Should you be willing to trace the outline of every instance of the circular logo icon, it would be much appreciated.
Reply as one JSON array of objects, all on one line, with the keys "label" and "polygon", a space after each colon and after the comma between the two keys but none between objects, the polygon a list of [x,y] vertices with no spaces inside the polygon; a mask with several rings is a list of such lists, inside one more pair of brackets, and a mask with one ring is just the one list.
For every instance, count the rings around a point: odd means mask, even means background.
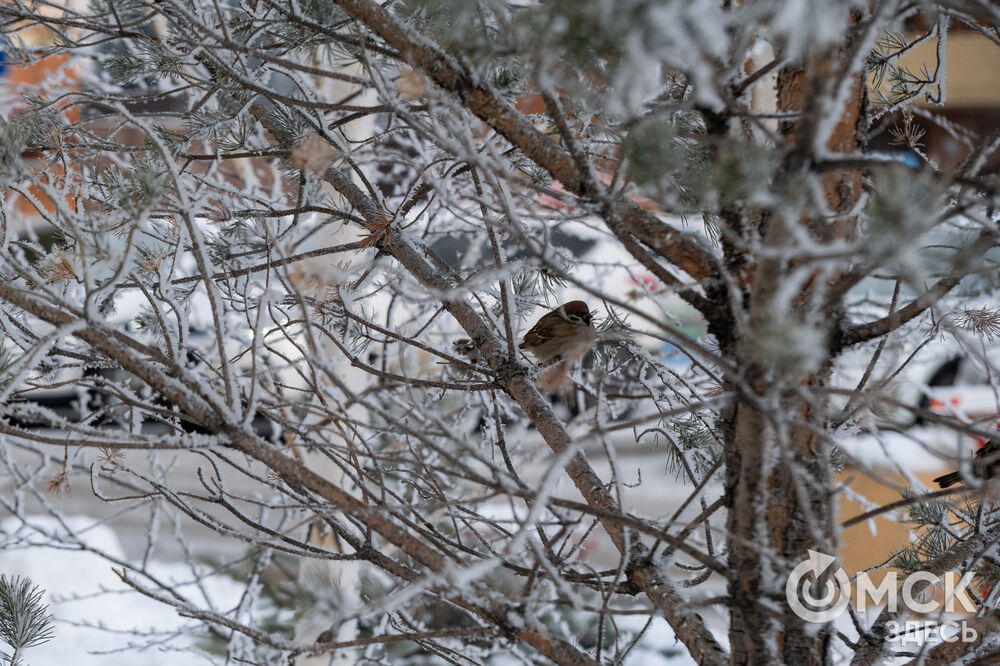
[{"label": "circular logo icon", "polygon": [[815,623],[824,623],[832,621],[844,612],[850,600],[851,594],[850,580],[846,572],[840,566],[831,574],[825,575],[825,583],[820,591],[816,591],[816,583],[824,578],[824,573],[837,562],[835,557],[809,549],[809,558],[796,566],[790,573],[785,585],[786,599],[793,612],[804,621]]}]

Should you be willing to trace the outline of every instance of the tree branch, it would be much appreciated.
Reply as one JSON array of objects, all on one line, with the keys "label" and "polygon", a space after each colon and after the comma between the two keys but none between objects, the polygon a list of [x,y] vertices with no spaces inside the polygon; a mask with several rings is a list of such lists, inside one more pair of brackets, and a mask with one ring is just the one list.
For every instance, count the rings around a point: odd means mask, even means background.
[{"label": "tree branch", "polygon": [[604,201],[580,171],[569,153],[537,129],[519,112],[472,78],[458,61],[430,42],[413,34],[385,8],[368,0],[336,0],[336,4],[379,36],[400,53],[410,65],[420,69],[444,90],[456,94],[467,109],[495,130],[532,160],[547,171],[569,191],[599,205],[601,217],[616,219],[641,241],[697,280],[715,277],[717,272],[713,255],[689,234],[681,233],[629,200],[612,203]]}]

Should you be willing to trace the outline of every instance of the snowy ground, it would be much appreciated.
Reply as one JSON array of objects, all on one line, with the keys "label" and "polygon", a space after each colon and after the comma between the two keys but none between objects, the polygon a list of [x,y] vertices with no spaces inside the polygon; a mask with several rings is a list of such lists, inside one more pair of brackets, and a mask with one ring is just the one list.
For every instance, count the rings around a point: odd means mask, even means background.
[{"label": "snowy ground", "polygon": [[[191,644],[190,634],[185,631],[193,625],[170,607],[136,593],[120,581],[111,564],[96,554],[34,545],[37,539],[27,539],[18,546],[6,547],[0,555],[0,571],[10,575],[26,576],[46,591],[46,600],[55,619],[55,637],[50,642],[26,651],[27,663],[39,666],[70,664],[77,666],[127,666],[138,663],[148,666],[182,666],[213,661],[180,651]],[[695,663],[676,642],[672,631],[663,619],[657,618],[626,663],[632,666],[685,666]],[[190,584],[181,586],[178,591],[196,596],[202,601],[207,595],[218,609],[232,608],[238,603],[242,588],[223,579],[213,578],[206,581],[199,590]],[[125,555],[115,534],[109,527],[100,526],[87,530],[89,546],[123,560]],[[183,582],[192,580],[192,572],[185,564],[153,561],[148,569],[165,580]],[[646,619],[628,615],[619,623],[638,631]],[[72,528],[81,529],[94,521],[82,516],[71,519]],[[8,519],[0,523],[0,529],[9,534],[17,532],[17,525]],[[49,527],[57,531],[58,526],[51,520]]]},{"label": "snowy ground", "polygon": [[[0,573],[27,576],[47,591],[47,600],[57,623],[55,638],[48,644],[29,650],[26,663],[37,665],[69,663],[81,666],[111,666],[140,663],[146,666],[177,666],[194,663],[191,653],[177,652],[193,640],[184,630],[194,625],[171,608],[128,589],[113,571],[113,564],[93,553],[39,546],[40,536],[26,531],[13,517],[0,521]],[[89,547],[123,563],[136,564],[146,553],[145,515],[122,514],[118,520],[96,525],[88,515],[107,515],[107,505],[93,499],[88,486],[75,487],[72,496],[52,500],[68,514],[77,514],[67,522],[74,531],[83,531]],[[940,451],[952,451],[959,442],[928,430],[913,429],[908,433],[883,433],[878,436],[862,436],[845,443],[845,449],[856,459],[874,467],[889,468],[911,474],[941,469],[941,463],[916,439],[933,442]],[[618,468],[625,484],[635,483],[641,470],[645,484],[628,489],[631,509],[646,515],[666,515],[686,497],[689,489],[681,484],[653,483],[654,471],[662,470],[662,455],[654,451],[622,451]],[[195,574],[174,549],[155,549],[146,569],[165,580],[185,583],[180,589],[202,604],[207,598],[219,610],[232,609],[239,601],[242,587],[224,578],[210,578],[200,588],[190,583]],[[664,621],[658,618],[627,662],[631,666],[676,666],[692,663]],[[233,555],[242,548],[203,530],[186,531],[194,555]],[[700,599],[724,593],[723,582],[714,579],[692,591]],[[712,631],[726,644],[725,618],[710,611],[705,616]],[[644,617],[624,616],[619,623],[639,629]],[[41,524],[55,533],[62,529],[53,519],[42,519]],[[560,494],[570,495],[569,483],[560,485]],[[606,477],[610,471],[597,464],[598,472]],[[126,647],[146,644],[139,653]],[[719,490],[710,488],[707,497],[716,497]]]},{"label": "snowy ground", "polygon": [[[196,663],[191,654],[176,651],[192,643],[184,628],[192,626],[191,621],[180,617],[174,609],[131,590],[120,580],[107,560],[93,553],[39,546],[39,536],[27,536],[14,519],[8,518],[0,523],[8,543],[0,554],[0,572],[28,577],[46,591],[46,600],[55,621],[55,636],[49,643],[28,649],[25,662],[37,666],[68,664],[76,666],[126,666],[141,663],[145,666],[177,666]],[[191,568],[179,563],[153,562],[148,569],[163,579],[182,583],[179,591],[212,599],[218,608],[232,608],[238,601],[242,588],[223,579],[208,579],[199,589],[184,583],[192,580]],[[82,515],[66,521],[73,530],[85,530],[88,546],[120,560],[127,560],[114,530],[104,526],[89,527],[94,520]],[[61,529],[54,520],[36,520],[54,532]],[[139,652],[128,647],[145,645]],[[25,536],[19,543],[18,534]]]},{"label": "snowy ground", "polygon": [[[191,621],[179,616],[176,610],[130,590],[113,571],[119,567],[92,552],[44,547],[40,535],[25,529],[15,518],[0,520],[0,573],[26,576],[46,591],[46,600],[56,621],[54,640],[26,652],[27,663],[37,666],[68,663],[81,666],[114,666],[141,663],[145,666],[179,666],[195,663],[191,654],[177,651],[191,644]],[[94,498],[88,486],[78,480],[69,496],[46,496],[41,499],[70,516],[67,526],[84,537],[88,547],[124,564],[137,565],[146,554],[148,510],[127,511],[104,523],[96,523],[92,516],[108,515],[108,504]],[[694,663],[681,648],[666,622],[657,618],[626,663],[630,666],[683,666]],[[170,525],[161,525],[153,554],[146,569],[167,581],[190,582],[195,576],[170,537]],[[218,537],[205,528],[184,526],[186,547],[197,561],[207,556],[230,557],[243,552],[245,545]],[[649,515],[672,511],[690,490],[681,484],[666,486],[648,483],[629,490],[629,498],[650,508]],[[197,587],[189,583],[180,589],[202,604],[207,596],[218,610],[229,610],[238,604],[243,587],[218,576]],[[618,461],[624,483],[634,483],[641,468],[645,479],[663,465],[660,455],[631,451]],[[63,530],[53,518],[33,518],[31,522],[55,534]],[[624,615],[618,622],[638,631],[646,618]],[[721,617],[711,619],[713,629],[724,638],[725,626]],[[699,596],[711,596],[721,593],[721,586],[711,590],[699,586]],[[559,485],[568,497],[573,488],[568,482]],[[176,469],[178,478],[193,478],[183,469]],[[26,496],[25,501],[42,509],[37,499]],[[138,651],[127,647],[149,645]],[[609,474],[598,465],[599,474]],[[696,502],[691,511],[701,510]],[[592,556],[604,558],[598,550]]]}]

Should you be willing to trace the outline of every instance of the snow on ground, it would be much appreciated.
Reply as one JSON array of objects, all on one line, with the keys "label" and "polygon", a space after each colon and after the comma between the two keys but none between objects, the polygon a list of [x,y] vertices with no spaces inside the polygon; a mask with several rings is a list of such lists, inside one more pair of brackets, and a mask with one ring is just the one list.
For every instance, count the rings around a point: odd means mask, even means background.
[{"label": "snow on ground", "polygon": [[[91,552],[40,545],[44,538],[26,530],[15,518],[0,520],[0,573],[27,576],[46,591],[46,600],[56,621],[54,640],[26,652],[27,662],[35,666],[66,663],[83,666],[114,666],[141,663],[145,666],[175,666],[214,662],[176,650],[192,645],[191,634],[183,631],[193,625],[172,608],[130,590],[116,576],[112,564]],[[963,443],[952,434],[933,428],[912,428],[903,433],[886,431],[846,438],[839,444],[856,460],[875,469],[904,467],[910,473],[940,471],[945,463],[927,449],[950,455]],[[643,515],[664,515],[686,497],[690,489],[685,484],[653,481],[664,468],[660,452],[623,448],[618,470],[629,485],[637,481],[640,468],[645,482],[628,490],[629,509]],[[89,547],[127,564],[138,561],[146,532],[136,533],[140,523],[118,522],[113,528],[83,514],[67,519],[68,527],[83,537]],[[629,666],[680,666],[694,663],[663,618],[656,618],[625,663]],[[170,551],[162,548],[147,568],[166,581],[189,582],[180,589],[200,603],[204,602],[190,582],[193,573],[186,563],[161,559]],[[219,610],[231,609],[238,601],[243,588],[229,579],[206,579],[204,588]],[[223,552],[226,540],[192,531],[192,549],[201,553]],[[702,609],[707,623],[722,644],[727,643],[725,618],[713,609]],[[724,581],[712,579],[692,592],[696,598],[724,594]],[[89,502],[83,491],[71,499],[78,512],[100,511],[101,505]],[[621,626],[639,632],[647,618],[628,614],[615,620]],[[52,518],[33,517],[31,522],[57,534],[62,529]],[[604,477],[611,473],[595,454],[594,465]],[[129,646],[156,643],[139,651],[120,651]],[[592,552],[592,558],[613,558],[614,553]],[[128,632],[134,629],[146,635],[137,637]],[[720,491],[712,489],[707,494],[712,498]],[[560,491],[572,490],[560,485]]]},{"label": "snow on ground", "polygon": [[[114,572],[118,567],[92,552],[41,545],[44,539],[35,532],[25,530],[17,519],[8,518],[0,522],[0,573],[28,577],[45,592],[45,600],[55,621],[55,636],[50,642],[25,651],[26,663],[38,666],[69,664],[76,666],[130,666],[139,662],[146,666],[184,666],[200,663],[210,664],[218,661],[181,650],[192,645],[191,621],[180,617],[173,608],[141,595],[125,585]],[[673,631],[662,618],[656,618],[624,664],[631,666],[687,666],[695,663],[676,640]],[[84,515],[67,518],[69,528],[84,536],[87,547],[123,561],[127,560],[116,532]],[[204,589],[219,609],[233,608],[237,603],[243,588],[232,581],[213,578],[204,580]],[[162,580],[182,582],[191,581],[191,570],[182,563],[154,562],[147,568]],[[639,616],[623,616],[617,624],[635,631],[640,631],[647,618]],[[53,519],[35,516],[30,522],[55,533],[64,532]],[[201,596],[192,584],[180,586],[179,592]]]},{"label": "snow on ground", "polygon": [[[53,640],[25,651],[25,662],[37,666],[68,664],[75,666],[129,666],[140,662],[145,666],[175,666],[212,662],[196,658],[192,653],[175,651],[192,645],[192,636],[183,629],[192,626],[191,621],[180,617],[174,609],[138,593],[125,585],[112,570],[113,565],[93,552],[42,545],[44,538],[32,531],[24,530],[16,519],[8,518],[0,522],[0,573],[28,577],[45,591],[45,600],[55,621]],[[66,521],[70,529],[83,535],[87,546],[118,559],[125,559],[119,539],[111,528],[94,524],[94,519],[84,516],[73,516]],[[242,588],[230,581],[213,578],[204,581],[203,588],[218,608],[232,608],[238,601]],[[179,563],[154,562],[147,568],[165,581],[186,582],[192,579],[191,568]],[[55,533],[63,529],[51,518],[34,517],[31,522]],[[203,599],[192,584],[179,586],[181,592]],[[154,643],[138,651],[123,648]]]}]

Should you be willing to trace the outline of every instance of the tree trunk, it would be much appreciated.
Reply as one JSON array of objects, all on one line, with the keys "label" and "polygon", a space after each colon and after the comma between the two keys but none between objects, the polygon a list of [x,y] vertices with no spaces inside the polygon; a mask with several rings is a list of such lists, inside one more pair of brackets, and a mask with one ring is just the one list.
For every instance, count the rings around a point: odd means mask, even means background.
[{"label": "tree trunk", "polygon": [[[823,664],[830,635],[829,626],[818,632],[807,632],[803,621],[791,612],[785,598],[784,585],[791,568],[808,557],[808,549],[836,555],[837,547],[833,533],[832,482],[829,445],[807,427],[772,421],[771,414],[761,410],[756,400],[772,405],[779,404],[781,413],[795,415],[803,422],[822,428],[821,417],[793,391],[780,392],[767,390],[753,398],[737,400],[729,418],[726,448],[726,492],[728,516],[731,613],[730,632],[733,664]],[[809,377],[804,384],[821,387],[828,378],[822,371]]]},{"label": "tree trunk", "polygon": [[[827,304],[823,288],[837,277],[816,271],[804,284],[802,293],[791,308],[779,301],[780,291],[797,266],[793,257],[781,257],[781,249],[795,245],[786,226],[797,222],[772,213],[762,234],[764,246],[776,251],[756,267],[746,293],[746,312],[726,354],[735,366],[746,369],[742,382],[728,387],[738,397],[724,419],[726,438],[725,456],[729,573],[731,659],[733,664],[827,664],[832,625],[815,630],[792,612],[785,598],[785,583],[793,567],[808,558],[808,550],[837,555],[830,441],[822,435],[828,415],[805,398],[810,390],[828,386],[832,356],[828,353],[806,372],[775,367],[774,358],[760,352],[759,342],[774,330],[776,315],[787,315],[791,328],[802,325],[828,341],[839,318],[840,303]],[[822,111],[815,102],[830,96],[820,89],[807,89],[807,82],[828,81],[832,86],[838,70],[835,58],[812,67],[832,75],[807,77],[804,68],[785,68],[778,77],[778,110],[800,112],[798,120],[784,124],[780,130],[791,150],[785,169],[783,186],[794,186],[804,170]],[[854,169],[823,174],[821,182],[829,215],[799,219],[818,243],[852,235],[855,221],[850,213],[861,195],[861,174]],[[862,77],[848,74],[849,100],[825,145],[830,152],[853,153],[859,149],[858,130],[866,109]]]}]

